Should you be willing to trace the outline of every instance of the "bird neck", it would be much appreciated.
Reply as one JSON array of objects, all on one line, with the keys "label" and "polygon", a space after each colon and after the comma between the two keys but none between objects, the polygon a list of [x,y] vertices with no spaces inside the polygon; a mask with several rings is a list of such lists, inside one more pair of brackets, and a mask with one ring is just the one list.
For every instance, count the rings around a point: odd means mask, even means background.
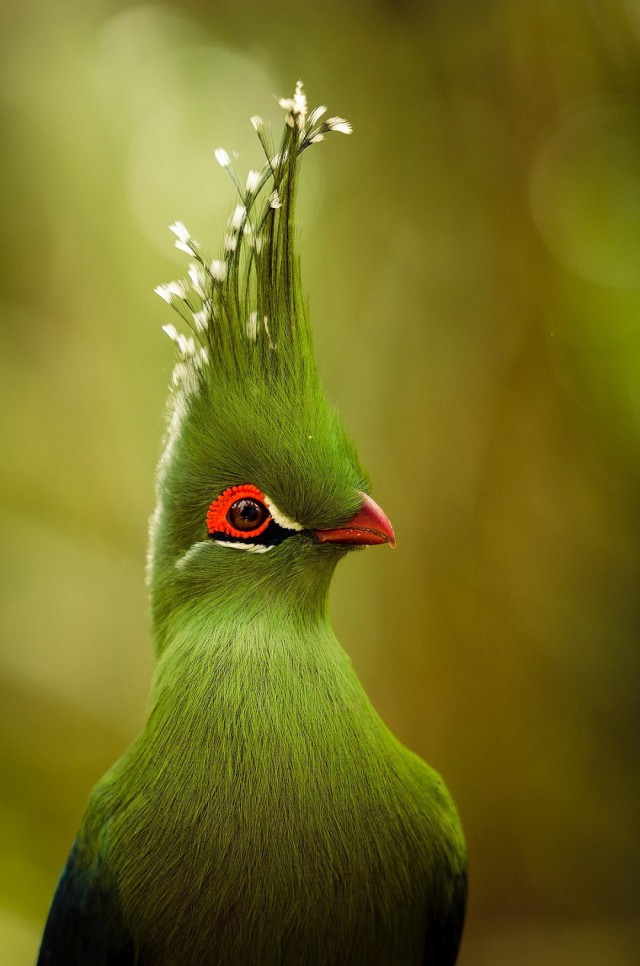
[{"label": "bird neck", "polygon": [[167,705],[174,715],[176,707],[189,708],[203,720],[202,713],[208,707],[219,709],[220,700],[231,711],[228,701],[236,699],[245,710],[251,703],[252,695],[260,703],[290,692],[300,695],[306,692],[305,682],[311,682],[320,674],[331,691],[344,688],[346,678],[356,680],[349,659],[337,641],[329,620],[325,588],[317,586],[313,592],[251,596],[251,588],[243,588],[243,592],[222,600],[214,593],[206,600],[188,604],[173,615],[167,628],[166,643],[157,665],[152,695],[152,707]]},{"label": "bird neck", "polygon": [[153,627],[158,657],[173,646],[173,642],[181,637],[185,626],[190,627],[193,641],[208,639],[213,634],[230,634],[233,638],[281,624],[288,628],[299,625],[309,630],[326,623],[328,590],[335,567],[345,551],[305,544],[301,546],[287,546],[294,541],[286,541],[275,551],[263,554],[253,554],[216,547],[210,540],[196,544],[181,557],[169,556],[153,569],[150,583]]}]

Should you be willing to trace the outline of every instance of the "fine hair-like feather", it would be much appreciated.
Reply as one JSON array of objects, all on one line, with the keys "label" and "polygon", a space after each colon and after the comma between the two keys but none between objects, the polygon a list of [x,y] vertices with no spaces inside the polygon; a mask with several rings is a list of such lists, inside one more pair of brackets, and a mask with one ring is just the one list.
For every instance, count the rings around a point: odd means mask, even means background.
[{"label": "fine hair-like feather", "polygon": [[341,117],[324,118],[326,107],[318,107],[309,113],[302,83],[298,82],[293,98],[279,99],[286,112],[286,124],[277,150],[267,121],[257,115],[250,118],[266,159],[260,170],[250,170],[243,186],[226,151],[220,148],[215,151],[216,159],[228,173],[239,197],[229,221],[219,257],[212,260],[180,221],[170,227],[177,237],[175,245],[193,258],[186,278],[159,286],[155,291],[176,310],[192,332],[191,338],[179,334],[173,326],[166,326],[191,372],[185,379],[211,375],[217,382],[261,379],[286,385],[291,392],[315,377],[310,325],[300,287],[299,264],[295,249],[295,205],[300,155],[331,132],[351,133],[351,125]]}]

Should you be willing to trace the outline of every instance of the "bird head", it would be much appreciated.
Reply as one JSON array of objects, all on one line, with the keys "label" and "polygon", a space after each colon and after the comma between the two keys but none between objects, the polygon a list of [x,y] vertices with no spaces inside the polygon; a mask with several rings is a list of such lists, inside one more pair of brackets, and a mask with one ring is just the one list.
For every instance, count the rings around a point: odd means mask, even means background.
[{"label": "bird head", "polygon": [[217,258],[211,260],[181,222],[172,225],[177,247],[191,258],[187,278],[160,286],[156,290],[180,315],[190,334],[165,325],[181,356],[173,371],[167,434],[157,476],[157,502],[151,528],[149,572],[155,630],[160,646],[167,623],[175,612],[205,600],[217,607],[240,607],[245,617],[276,602],[289,608],[323,610],[329,581],[337,560],[351,548],[395,541],[389,520],[369,496],[369,483],[340,418],[323,393],[314,362],[311,330],[300,284],[298,260],[294,249],[294,208],[300,155],[331,132],[350,133],[350,125],[340,117],[325,118],[324,106],[309,112],[300,81],[292,98],[279,100],[287,116],[279,146],[275,148],[267,125],[259,116],[251,119],[266,158],[264,165],[240,181],[225,150],[217,149],[215,158],[228,172],[239,196]]}]

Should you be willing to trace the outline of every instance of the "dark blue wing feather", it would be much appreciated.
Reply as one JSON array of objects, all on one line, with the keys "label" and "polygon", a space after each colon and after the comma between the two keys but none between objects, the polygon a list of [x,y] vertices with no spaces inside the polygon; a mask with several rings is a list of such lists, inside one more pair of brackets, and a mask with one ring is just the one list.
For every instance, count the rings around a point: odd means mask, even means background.
[{"label": "dark blue wing feather", "polygon": [[45,928],[36,966],[134,966],[136,959],[133,943],[123,928],[116,898],[102,882],[82,868],[78,859],[78,849],[74,846],[56,890]]}]

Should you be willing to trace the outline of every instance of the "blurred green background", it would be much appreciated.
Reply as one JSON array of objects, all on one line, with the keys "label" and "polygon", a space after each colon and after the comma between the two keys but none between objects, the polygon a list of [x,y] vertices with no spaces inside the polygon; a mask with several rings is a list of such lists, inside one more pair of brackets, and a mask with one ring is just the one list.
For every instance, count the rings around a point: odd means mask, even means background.
[{"label": "blurred green background", "polygon": [[173,319],[152,289],[185,269],[166,226],[178,218],[215,250],[234,201],[232,187],[213,159],[214,147],[238,148],[244,171],[261,158],[249,115],[282,116],[272,95],[289,95],[302,76],[310,99],[353,122],[354,136],[332,138],[305,157],[300,205],[302,258],[321,368],[374,480],[374,494],[396,525],[399,550],[361,553],[341,566],[331,599],[335,624],[377,708],[399,737],[442,771],[459,806],[468,837],[472,887],[461,966],[624,966],[637,962],[640,943],[639,767],[640,485],[640,5],[637,1],[383,0],[312,3],[192,0],[140,7],[114,0],[5,0],[0,13],[3,250],[0,301],[1,473],[0,686],[0,963],[15,966],[32,963],[51,894],[93,783],[142,727],[152,665],[144,575],[146,532],[173,352],[159,327]]}]

